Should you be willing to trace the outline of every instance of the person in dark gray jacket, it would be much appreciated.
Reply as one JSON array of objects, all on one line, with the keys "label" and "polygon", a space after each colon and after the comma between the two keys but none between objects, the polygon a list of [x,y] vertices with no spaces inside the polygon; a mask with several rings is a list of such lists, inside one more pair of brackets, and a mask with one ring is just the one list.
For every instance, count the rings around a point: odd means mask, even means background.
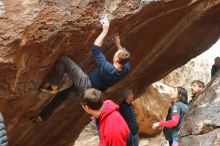
[{"label": "person in dark gray jacket", "polygon": [[131,89],[125,89],[122,91],[122,95],[123,101],[120,105],[119,111],[122,116],[126,122],[129,128],[132,135],[131,140],[132,138],[133,146],[139,146],[139,138],[138,133],[139,127],[136,117],[136,115],[133,104],[132,103],[134,99],[133,94]]},{"label": "person in dark gray jacket", "polygon": [[7,134],[6,131],[4,123],[4,119],[3,118],[2,113],[0,113],[0,146],[8,146]]},{"label": "person in dark gray jacket", "polygon": [[214,64],[212,65],[211,72],[211,79],[213,79],[217,74],[220,70],[220,57],[216,57],[215,60]]}]

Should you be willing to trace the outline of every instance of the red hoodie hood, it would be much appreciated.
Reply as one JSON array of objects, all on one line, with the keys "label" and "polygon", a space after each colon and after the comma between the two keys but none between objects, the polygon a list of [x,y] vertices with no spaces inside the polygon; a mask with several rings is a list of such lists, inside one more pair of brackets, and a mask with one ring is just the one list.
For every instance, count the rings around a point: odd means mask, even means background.
[{"label": "red hoodie hood", "polygon": [[119,110],[119,106],[112,101],[110,100],[106,100],[106,102],[105,100],[102,108],[102,111],[100,117],[101,122],[103,119],[104,119],[110,114],[115,111],[118,111]]}]

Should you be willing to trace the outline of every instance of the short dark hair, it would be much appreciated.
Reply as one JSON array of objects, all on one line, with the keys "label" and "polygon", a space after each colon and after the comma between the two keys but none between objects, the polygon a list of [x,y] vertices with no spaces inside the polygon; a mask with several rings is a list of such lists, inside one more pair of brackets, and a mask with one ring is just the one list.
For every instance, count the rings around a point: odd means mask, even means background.
[{"label": "short dark hair", "polygon": [[93,88],[88,88],[90,89],[86,89],[83,93],[81,97],[81,102],[83,106],[87,106],[92,109],[95,110],[97,110],[101,108],[103,104],[103,96],[101,92],[102,91],[97,90]]},{"label": "short dark hair", "polygon": [[216,57],[215,60],[215,61],[220,60],[220,57]]},{"label": "short dark hair", "polygon": [[201,88],[205,88],[206,84],[205,86],[205,83],[199,80],[194,80],[193,79],[192,84],[196,84]]},{"label": "short dark hair", "polygon": [[124,102],[126,100],[128,96],[132,94],[132,90],[127,88],[126,88],[122,90],[121,95],[121,96]]},{"label": "short dark hair", "polygon": [[188,100],[188,93],[186,89],[182,87],[178,86],[177,88],[176,86],[178,93],[179,101],[185,104],[189,103],[187,102]]},{"label": "short dark hair", "polygon": [[125,48],[121,50],[120,51],[118,55],[119,61],[120,64],[124,65],[125,64],[129,61],[130,57],[130,52],[128,52]]}]

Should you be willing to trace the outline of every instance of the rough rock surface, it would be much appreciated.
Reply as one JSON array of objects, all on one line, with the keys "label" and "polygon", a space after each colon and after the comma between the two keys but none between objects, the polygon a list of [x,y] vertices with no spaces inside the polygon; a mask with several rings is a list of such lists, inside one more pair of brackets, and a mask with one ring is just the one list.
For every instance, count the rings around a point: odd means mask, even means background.
[{"label": "rough rock surface", "polygon": [[146,87],[171,71],[207,49],[219,38],[220,30],[220,0],[171,0],[151,1],[141,2],[138,0],[129,0],[125,1],[119,0],[74,0],[0,0],[0,99],[0,110],[4,113],[9,139],[9,144],[14,145],[23,146],[27,145],[38,146],[55,145],[59,146],[72,144],[88,121],[88,117],[83,111],[79,103],[79,98],[69,98],[57,109],[53,115],[47,122],[39,124],[35,124],[29,119],[34,115],[38,113],[53,98],[39,92],[38,88],[46,79],[55,61],[62,55],[68,55],[75,61],[87,72],[91,71],[95,66],[93,59],[91,56],[90,47],[100,31],[99,19],[103,14],[107,14],[112,21],[109,35],[106,41],[106,45],[102,49],[108,59],[111,59],[115,50],[112,47],[111,36],[118,31],[122,38],[122,44],[132,52],[132,70],[127,78],[107,91],[106,95],[111,98],[116,97],[118,90],[126,86],[133,88],[137,96],[141,95]]},{"label": "rough rock surface", "polygon": [[181,146],[195,145],[196,146],[202,145],[205,146],[219,146],[220,144],[220,134],[219,136],[220,129],[219,131],[220,123],[220,110],[219,106],[220,102],[220,73],[217,78],[211,82],[210,82],[208,86],[204,91],[204,92],[200,94],[193,104],[193,105],[185,120],[185,122],[182,128],[181,133],[183,137],[181,141]]},{"label": "rough rock surface", "polygon": [[75,142],[74,146],[97,146],[99,143],[99,138],[98,133],[96,128],[92,123],[91,121],[87,126],[83,129],[78,138]]}]

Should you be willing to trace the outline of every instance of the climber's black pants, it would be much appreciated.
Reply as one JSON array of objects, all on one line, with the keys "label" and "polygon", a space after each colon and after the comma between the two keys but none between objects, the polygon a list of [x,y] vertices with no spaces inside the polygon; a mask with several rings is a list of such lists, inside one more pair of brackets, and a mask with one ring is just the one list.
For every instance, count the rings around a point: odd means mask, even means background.
[{"label": "climber's black pants", "polygon": [[84,89],[89,88],[91,87],[91,83],[88,75],[82,71],[80,67],[72,60],[69,57],[63,56],[62,55],[56,63],[54,69],[49,76],[49,83],[52,85],[59,86],[60,82],[63,77],[64,73],[67,73],[70,78],[77,89]]},{"label": "climber's black pants", "polygon": [[73,82],[72,86],[64,90],[57,94],[54,98],[43,110],[40,114],[40,116],[44,119],[42,120],[47,120],[51,115],[56,108],[66,99],[70,97],[79,96],[81,91],[84,89],[91,88],[91,83],[89,78],[87,74],[85,74],[77,64],[69,58],[65,56],[62,56],[56,63],[54,69],[49,77],[49,82],[52,86],[53,85],[59,86],[61,80],[65,72],[66,73],[67,73],[72,81]]}]

